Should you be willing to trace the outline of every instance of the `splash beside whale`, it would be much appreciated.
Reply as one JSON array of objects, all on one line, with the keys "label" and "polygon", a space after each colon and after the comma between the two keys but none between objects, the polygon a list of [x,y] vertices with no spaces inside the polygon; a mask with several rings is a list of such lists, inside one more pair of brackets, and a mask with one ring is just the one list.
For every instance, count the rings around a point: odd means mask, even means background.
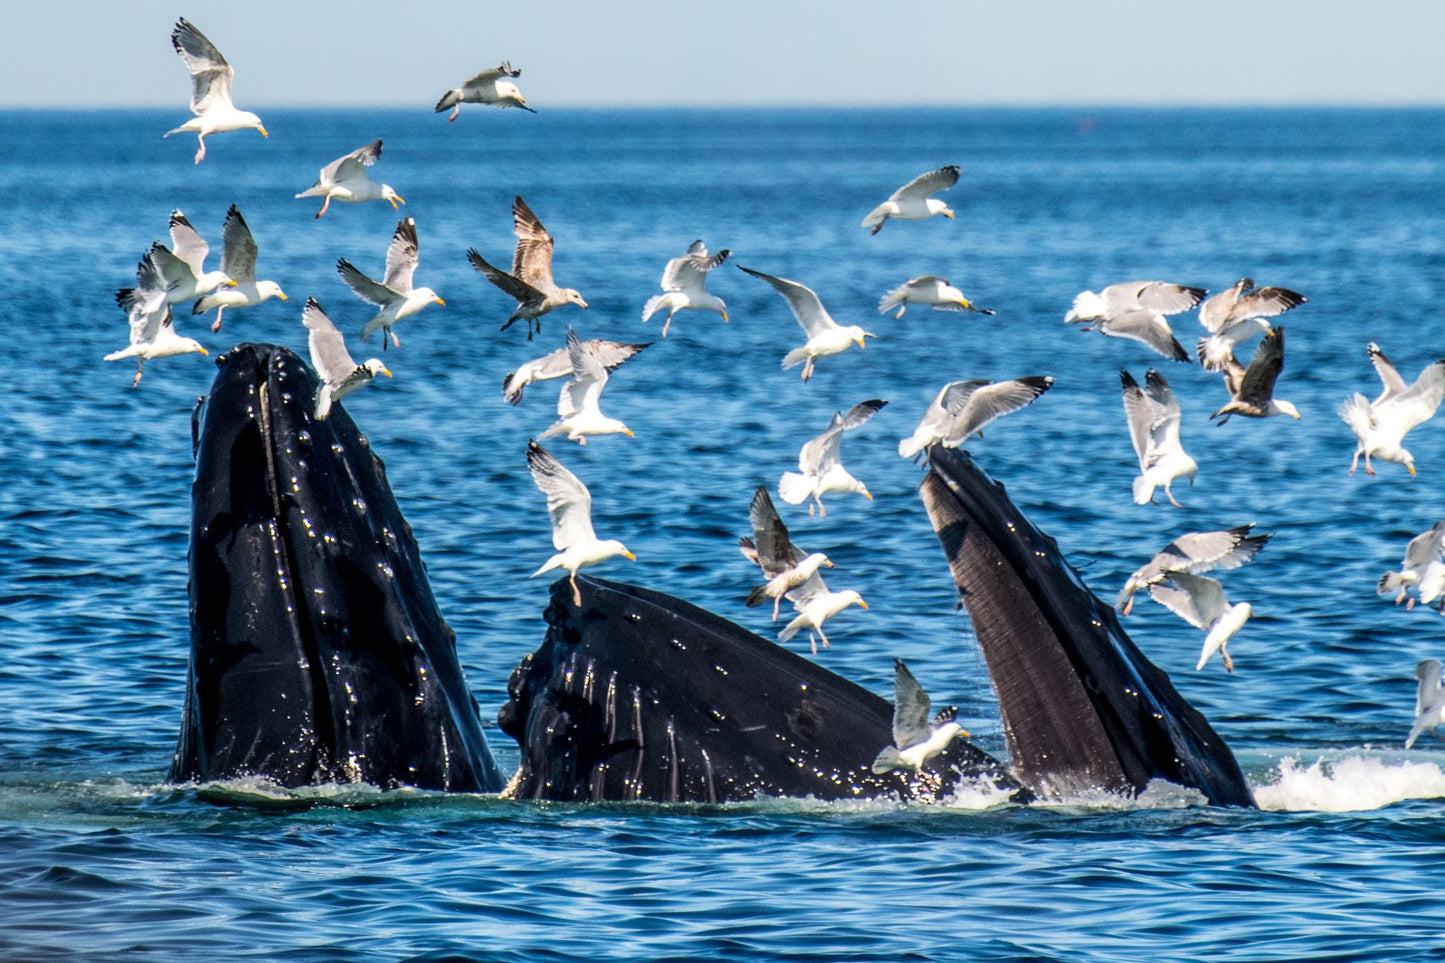
[{"label": "splash beside whale", "polygon": [[[949,794],[963,780],[981,781],[1018,801],[1100,789],[1135,794],[1156,777],[1197,788],[1215,804],[1253,806],[1250,791],[1228,747],[1128,640],[1108,607],[1091,595],[1057,550],[965,455],[935,449],[921,490],[994,679],[1013,763],[1006,766],[960,738],[922,774],[871,773],[871,762],[892,737],[889,701],[732,623],[664,593],[583,577],[580,607],[564,579],[553,586],[543,644],[514,670],[498,723],[521,747],[521,765],[505,792],[518,798],[719,802],[768,796],[929,798]],[[213,388],[193,418],[196,456],[191,543],[192,648],[183,722],[170,776],[175,781],[205,781],[259,774],[286,786],[352,781],[453,791],[498,792],[503,786],[456,656],[454,634],[438,614],[415,543],[386,483],[383,468],[343,409],[321,424],[310,417],[316,377],[286,349],[247,344],[227,352]]]},{"label": "splash beside whale", "polygon": [[195,464],[190,545],[191,652],[181,729],[170,772],[171,781],[211,781],[261,775],[284,786],[342,782],[493,793],[503,785],[456,655],[455,636],[437,609],[415,541],[387,484],[384,468],[342,407],[323,422],[313,420],[316,375],[290,351],[274,346],[243,343],[222,356],[212,389],[193,414]]}]

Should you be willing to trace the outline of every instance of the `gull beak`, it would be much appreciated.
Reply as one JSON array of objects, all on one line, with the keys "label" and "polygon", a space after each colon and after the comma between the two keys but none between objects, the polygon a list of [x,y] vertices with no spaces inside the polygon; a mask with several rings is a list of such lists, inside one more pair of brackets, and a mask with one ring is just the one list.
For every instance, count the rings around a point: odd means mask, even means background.
[{"label": "gull beak", "polygon": [[384,367],[380,369],[380,372],[388,377],[392,377],[392,372]]},{"label": "gull beak", "polygon": [[861,607],[865,609],[869,608],[868,604],[860,598],[857,604]]},{"label": "gull beak", "polygon": [[268,131],[263,127],[265,126],[261,126],[257,128],[263,137],[269,137]]},{"label": "gull beak", "polygon": [[434,298],[434,303],[445,306],[446,302],[442,298],[438,296],[438,297]]},{"label": "gull beak", "polygon": [[728,317],[726,311],[720,312],[723,322],[726,323],[728,322]]},{"label": "gull beak", "polygon": [[227,287],[233,287],[237,286],[237,282],[229,278],[226,282]]},{"label": "gull beak", "polygon": [[289,300],[288,296],[283,292],[278,292],[278,296],[281,300],[285,301]]},{"label": "gull beak", "polygon": [[860,349],[865,347],[865,342],[863,337],[858,337],[860,338],[855,339],[855,343],[860,347]]},{"label": "gull beak", "polygon": [[865,490],[862,494],[863,494],[865,498],[871,501],[873,497],[870,492]]},{"label": "gull beak", "polygon": [[950,219],[954,219],[955,216],[952,210],[947,208],[942,211],[942,215]]},{"label": "gull beak", "polygon": [[1415,477],[1416,471],[1413,465],[1406,465],[1407,469],[1411,477]]},{"label": "gull beak", "polygon": [[630,551],[624,551],[622,554],[630,560],[635,560],[635,555]]},{"label": "gull beak", "polygon": [[198,349],[200,353],[204,356],[208,356],[209,352],[203,347]]},{"label": "gull beak", "polygon": [[965,738],[971,738],[971,734],[966,730],[960,729],[959,735]]},{"label": "gull beak", "polygon": [[830,568],[834,567],[834,563],[831,562],[831,560],[825,560],[824,564]]},{"label": "gull beak", "polygon": [[393,197],[389,199],[393,209],[398,209],[398,201],[401,205],[406,203],[405,199],[398,194],[393,194]]},{"label": "gull beak", "polygon": [[624,433],[629,437],[635,437],[634,433],[629,429],[624,429]]}]

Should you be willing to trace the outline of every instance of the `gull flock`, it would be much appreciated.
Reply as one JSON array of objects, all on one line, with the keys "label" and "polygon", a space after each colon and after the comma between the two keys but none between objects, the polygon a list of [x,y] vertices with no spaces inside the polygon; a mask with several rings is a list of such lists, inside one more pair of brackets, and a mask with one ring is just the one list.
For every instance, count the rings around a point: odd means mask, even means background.
[{"label": "gull flock", "polygon": [[[1209,417],[1221,425],[1233,418],[1302,417],[1293,404],[1274,395],[1285,361],[1285,329],[1269,321],[1308,302],[1304,294],[1243,278],[1211,298],[1205,288],[1157,280],[1124,281],[1077,294],[1063,321],[1106,336],[1135,340],[1174,363],[1193,364],[1168,319],[1196,309],[1202,332],[1195,354],[1203,370],[1221,375],[1227,400]],[[180,209],[169,218],[170,247],[155,241],[139,260],[133,286],[118,290],[115,299],[128,318],[129,344],[103,360],[136,360],[133,388],[141,384],[144,362],[208,350],[175,330],[175,306],[190,303],[192,316],[215,311],[214,333],[229,313],[288,296],[275,281],[257,279],[258,246],[238,207],[231,205],[221,230],[220,269],[204,270],[210,247]],[[1226,645],[1253,615],[1249,602],[1229,603],[1221,582],[1203,573],[1235,568],[1255,558],[1271,536],[1252,534],[1253,522],[1229,530],[1182,534],[1132,574],[1119,594],[1118,609],[1126,617],[1139,590],[1205,634],[1197,670],[1217,651],[1227,671],[1235,667]],[[752,536],[739,539],[743,555],[759,567],[765,580],[745,594],[749,608],[772,600],[774,623],[785,598],[798,613],[777,636],[781,644],[807,629],[815,656],[825,622],[851,606],[868,607],[857,590],[829,591],[820,574],[829,557],[794,546],[766,487],[758,487],[748,513]],[[556,422],[539,433],[586,444],[589,437],[634,433],[599,407],[610,374],[651,344],[583,340],[568,326],[564,346],[520,366],[504,378],[503,398],[517,406],[528,384],[561,379]],[[1366,350],[1383,388],[1374,401],[1357,391],[1336,410],[1358,439],[1349,472],[1362,460],[1371,476],[1376,461],[1393,462],[1416,474],[1415,458],[1402,444],[1407,433],[1436,414],[1445,393],[1445,359],[1432,361],[1408,384],[1374,342]],[[1192,486],[1201,467],[1182,447],[1180,406],[1162,373],[1150,368],[1142,386],[1126,369],[1120,371],[1123,411],[1119,437],[1129,437],[1140,468],[1131,493],[1136,504],[1155,504],[1157,490],[1179,508],[1171,483],[1186,477]],[[517,303],[501,329],[523,319],[529,342],[541,334],[543,316],[568,306],[589,308],[580,291],[558,285],[552,275],[554,240],[524,199],[516,195],[511,211],[517,240],[510,272],[490,264],[475,247],[464,253],[477,272]],[[958,447],[1001,416],[1029,407],[1055,384],[1051,374],[1002,381],[960,380],[942,385],[911,436],[898,442],[899,455],[918,459],[932,446]],[[632,554],[621,541],[596,537],[587,485],[533,439],[525,458],[551,518],[555,553],[533,575],[559,569],[568,573],[575,604],[582,604],[577,570]],[[195,165],[207,159],[207,136],[251,129],[268,136],[260,117],[232,103],[233,67],[197,27],[181,17],[170,40],[191,77],[190,120],[164,134],[196,133]],[[336,271],[356,295],[379,310],[358,333],[362,341],[380,329],[383,351],[401,347],[395,325],[443,299],[432,288],[412,286],[419,263],[417,224],[406,216],[396,225],[379,283],[342,257]],[[870,495],[866,485],[841,465],[842,434],[868,423],[888,402],[873,398],[835,415],[826,430],[802,445],[798,472],[785,472],[777,488],[781,500],[824,516],[821,495],[835,491]],[[804,384],[825,366],[844,366],[840,354],[877,336],[860,325],[835,322],[817,292],[797,281],[737,265],[778,292],[802,329],[805,341],[782,357],[784,370],[801,365]],[[917,769],[962,732],[949,709],[929,720],[929,699],[902,661],[895,660],[894,744],[880,752],[874,770]],[[393,371],[377,357],[358,364],[315,297],[301,311],[312,363],[320,380],[313,416],[323,421],[342,398]],[[708,279],[731,257],[728,248],[711,255],[699,239],[664,266],[660,288],[641,309],[642,322],[665,310],[662,338],[679,310],[713,312],[728,322],[725,301],[707,290]],[[1399,571],[1380,576],[1378,594],[1445,612],[1445,526],[1445,519],[1410,541]],[[320,219],[334,202],[406,204],[397,190],[368,176],[383,154],[380,138],[322,166],[315,183],[294,197],[321,197]],[[860,225],[876,236],[887,223],[956,217],[939,194],[959,184],[962,168],[948,165],[919,174],[866,214]],[[443,93],[433,110],[456,122],[464,103],[534,112],[514,81],[522,73],[506,61]],[[901,320],[908,305],[989,315],[941,274],[922,274],[881,294],[877,311]],[[1445,719],[1440,661],[1419,664],[1416,718],[1405,747]],[[1236,352],[1257,336],[1259,340],[1246,366]]]}]

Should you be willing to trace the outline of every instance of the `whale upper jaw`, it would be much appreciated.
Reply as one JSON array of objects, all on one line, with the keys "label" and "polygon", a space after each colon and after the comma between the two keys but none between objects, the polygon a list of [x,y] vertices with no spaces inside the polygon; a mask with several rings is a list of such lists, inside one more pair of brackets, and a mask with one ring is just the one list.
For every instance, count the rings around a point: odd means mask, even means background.
[{"label": "whale upper jaw", "polygon": [[1198,711],[1178,694],[1166,675],[1135,648],[1110,607],[1092,594],[1053,541],[1036,529],[965,452],[935,446],[929,450],[930,468],[921,486],[921,496],[941,542],[996,690],[1015,776],[1042,796],[1060,797],[1101,790],[1136,795],[1155,777],[1199,790],[1215,805],[1255,806],[1253,796],[1231,750]]},{"label": "whale upper jaw", "polygon": [[170,773],[171,781],[211,781],[258,775],[285,786],[339,782],[481,792],[498,791],[502,784],[456,655],[455,636],[437,609],[415,541],[388,487],[383,466],[340,405],[321,423],[311,417],[318,380],[291,351],[267,345],[242,344],[222,356],[212,389],[192,414],[195,459],[190,546],[191,652],[181,730]]}]

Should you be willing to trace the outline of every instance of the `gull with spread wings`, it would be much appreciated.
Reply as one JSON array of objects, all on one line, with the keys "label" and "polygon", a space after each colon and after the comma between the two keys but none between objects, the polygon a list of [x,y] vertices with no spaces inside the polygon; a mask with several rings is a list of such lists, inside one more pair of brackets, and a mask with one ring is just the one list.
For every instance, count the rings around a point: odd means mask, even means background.
[{"label": "gull with spread wings", "polygon": [[505,272],[487,262],[475,248],[467,250],[467,256],[474,269],[518,302],[517,307],[500,329],[505,330],[518,319],[527,320],[527,338],[529,342],[540,329],[539,317],[565,304],[576,304],[585,309],[589,306],[576,289],[558,287],[553,280],[552,265],[554,241],[533,212],[520,196],[515,196],[512,211],[514,219],[514,232],[517,238],[511,273]]}]

